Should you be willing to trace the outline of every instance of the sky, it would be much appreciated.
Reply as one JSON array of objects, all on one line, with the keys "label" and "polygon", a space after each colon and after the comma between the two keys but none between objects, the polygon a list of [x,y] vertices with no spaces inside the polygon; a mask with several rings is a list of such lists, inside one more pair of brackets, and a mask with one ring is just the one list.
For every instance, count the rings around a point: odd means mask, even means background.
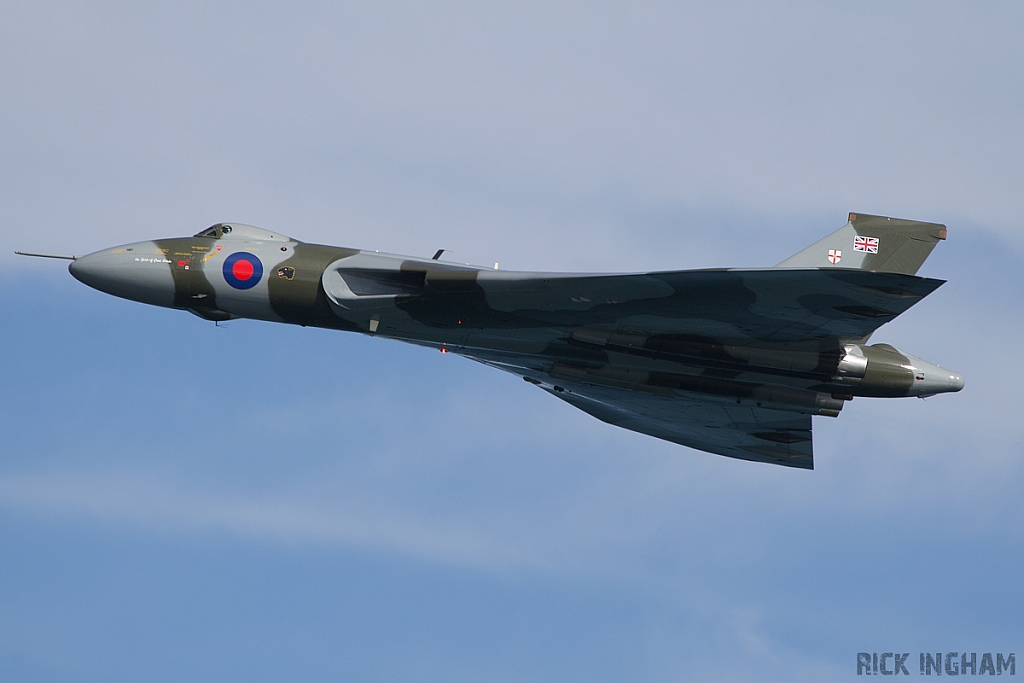
[{"label": "sky", "polygon": [[[0,23],[0,315],[0,679],[27,681],[808,681],[856,679],[857,652],[912,652],[908,667],[916,676],[918,651],[1023,653],[1024,429],[1020,417],[1024,173],[1022,7],[1016,3],[713,3],[321,4],[12,2]],[[453,260],[526,270],[625,271],[771,266],[844,224],[850,211],[945,223],[950,231],[919,273],[949,282],[873,337],[965,375],[963,392],[926,399],[854,400],[837,419],[815,418],[815,471],[799,471],[713,456],[605,425],[513,377],[454,356],[351,334],[240,320],[217,326],[186,313],[111,298],[73,281],[63,263],[14,256],[15,249],[81,254],[127,242],[192,234],[219,221],[245,222],[314,242],[428,256],[443,247]]]}]

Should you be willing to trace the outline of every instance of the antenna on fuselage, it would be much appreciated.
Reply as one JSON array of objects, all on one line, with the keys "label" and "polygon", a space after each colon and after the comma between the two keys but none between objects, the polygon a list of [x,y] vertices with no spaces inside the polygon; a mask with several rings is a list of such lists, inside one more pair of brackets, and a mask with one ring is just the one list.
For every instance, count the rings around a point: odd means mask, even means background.
[{"label": "antenna on fuselage", "polygon": [[439,260],[440,256],[447,250],[444,249],[440,249],[432,256],[432,260]]},{"label": "antenna on fuselage", "polygon": [[15,254],[20,255],[33,257],[57,259],[68,260],[77,260],[77,255],[67,255],[20,251],[15,251]]}]

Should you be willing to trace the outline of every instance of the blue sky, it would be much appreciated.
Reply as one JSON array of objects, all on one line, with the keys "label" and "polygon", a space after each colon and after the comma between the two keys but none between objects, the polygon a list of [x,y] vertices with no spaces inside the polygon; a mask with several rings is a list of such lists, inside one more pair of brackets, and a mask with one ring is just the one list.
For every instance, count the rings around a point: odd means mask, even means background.
[{"label": "blue sky", "polygon": [[[8,7],[0,27],[0,314],[5,321],[0,372],[0,678],[31,681],[326,680],[392,681],[707,680],[815,681],[854,678],[857,651],[912,651],[934,651],[1021,652],[1024,543],[1020,339],[1024,137],[1019,126],[1024,60],[1017,34],[1024,13],[1015,4],[865,3],[853,8],[812,3],[685,5],[520,4],[514,8],[378,3],[372,9],[314,4],[288,9],[228,3],[121,5],[33,4]],[[81,253],[140,239],[191,234],[217,221],[244,221],[310,241],[427,255],[444,246],[459,260],[518,269],[614,271],[772,265],[842,225],[849,210],[944,222],[950,231],[921,272],[950,282],[874,337],[965,375],[965,391],[922,401],[857,399],[835,420],[815,418],[816,471],[799,472],[703,454],[604,425],[517,379],[458,358],[377,339],[246,321],[216,327],[191,315],[109,298],[72,280],[61,263],[15,258],[14,249]]]}]

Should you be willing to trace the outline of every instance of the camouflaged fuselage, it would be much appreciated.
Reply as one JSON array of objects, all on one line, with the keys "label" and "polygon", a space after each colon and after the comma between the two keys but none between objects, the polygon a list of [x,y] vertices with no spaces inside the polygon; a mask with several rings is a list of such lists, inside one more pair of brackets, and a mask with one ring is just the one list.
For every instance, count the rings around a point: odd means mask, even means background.
[{"label": "camouflaged fuselage", "polygon": [[[249,226],[222,223],[194,237],[141,242],[98,252],[72,262],[73,276],[102,291],[141,302],[187,310],[211,321],[247,318],[357,332],[401,340],[458,354],[513,373],[608,422],[706,450],[751,459],[809,468],[810,415],[835,416],[853,396],[900,397],[954,391],[963,385],[960,376],[882,344],[866,345],[873,332],[943,283],[906,274],[818,268],[680,271],[626,275],[523,273],[306,243]],[[742,423],[752,442],[735,447],[714,441],[715,430]]]}]

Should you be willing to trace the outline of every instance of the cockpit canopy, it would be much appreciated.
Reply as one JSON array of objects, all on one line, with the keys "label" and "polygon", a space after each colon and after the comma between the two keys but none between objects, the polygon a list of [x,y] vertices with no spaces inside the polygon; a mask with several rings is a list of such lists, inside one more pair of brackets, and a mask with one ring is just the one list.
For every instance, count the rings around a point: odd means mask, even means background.
[{"label": "cockpit canopy", "polygon": [[293,241],[292,238],[253,226],[234,223],[220,223],[198,233],[193,237],[201,237],[215,239],[238,239],[264,241]]}]

